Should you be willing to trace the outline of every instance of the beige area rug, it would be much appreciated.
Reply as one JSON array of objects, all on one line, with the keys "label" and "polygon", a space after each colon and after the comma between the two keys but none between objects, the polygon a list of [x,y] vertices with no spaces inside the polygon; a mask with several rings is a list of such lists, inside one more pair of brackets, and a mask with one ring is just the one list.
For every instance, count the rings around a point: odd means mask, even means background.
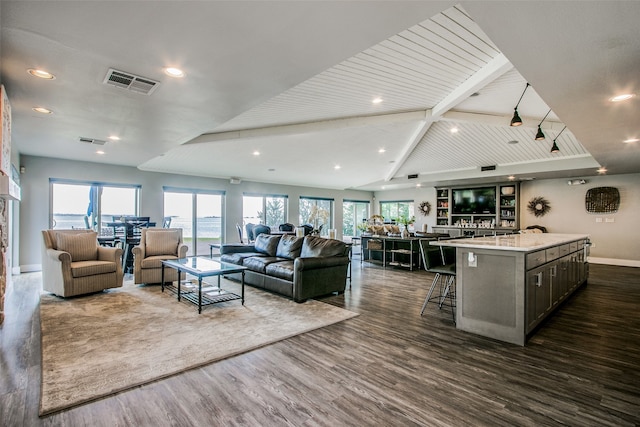
[{"label": "beige area rug", "polygon": [[[312,300],[299,304],[285,298],[246,286],[245,306],[238,300],[205,307],[199,316],[196,305],[178,301],[170,291],[161,292],[160,286],[140,287],[126,283],[123,288],[66,300],[47,294],[41,296],[40,310],[42,349],[42,384],[39,415],[45,415],[75,406],[184,371],[245,352],[309,331],[351,318],[358,314],[327,304]],[[222,286],[238,292],[240,285],[224,280]]]}]

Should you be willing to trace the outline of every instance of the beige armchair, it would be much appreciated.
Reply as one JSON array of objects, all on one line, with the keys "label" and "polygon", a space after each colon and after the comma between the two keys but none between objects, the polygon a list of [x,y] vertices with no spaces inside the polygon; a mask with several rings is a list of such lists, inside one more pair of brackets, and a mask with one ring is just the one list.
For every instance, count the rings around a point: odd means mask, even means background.
[{"label": "beige armchair", "polygon": [[[134,247],[132,251],[134,256],[134,284],[161,283],[161,260],[185,258],[188,250],[187,245],[183,244],[182,229],[176,228],[149,228],[140,230],[142,231],[139,245]],[[177,272],[175,269],[165,268],[165,282],[169,282],[178,280]]]},{"label": "beige armchair", "polygon": [[42,263],[43,289],[62,297],[67,297],[101,291],[105,289],[123,286],[122,249],[118,248],[98,246],[97,232],[90,230],[42,230],[43,240]]}]

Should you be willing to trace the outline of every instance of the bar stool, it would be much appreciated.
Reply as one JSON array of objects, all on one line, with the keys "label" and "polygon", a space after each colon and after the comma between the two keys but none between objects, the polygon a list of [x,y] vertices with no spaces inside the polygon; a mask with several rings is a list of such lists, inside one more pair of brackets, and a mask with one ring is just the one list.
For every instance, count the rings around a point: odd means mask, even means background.
[{"label": "bar stool", "polygon": [[[451,307],[453,321],[455,325],[455,309],[456,305],[455,292],[455,281],[456,273],[455,256],[450,260],[451,255],[447,252],[446,256],[442,247],[431,246],[428,239],[419,239],[420,250],[425,270],[435,275],[427,295],[424,302],[420,313],[422,317],[428,303],[432,301],[436,303],[440,309],[444,306]],[[434,293],[439,286],[439,293],[434,296]]]}]

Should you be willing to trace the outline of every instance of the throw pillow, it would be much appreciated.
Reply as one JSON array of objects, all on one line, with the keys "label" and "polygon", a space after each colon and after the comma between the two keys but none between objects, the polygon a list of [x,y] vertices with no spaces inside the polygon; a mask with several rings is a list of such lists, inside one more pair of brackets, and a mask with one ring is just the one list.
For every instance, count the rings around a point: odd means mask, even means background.
[{"label": "throw pillow", "polygon": [[257,252],[265,254],[271,257],[276,256],[277,247],[281,237],[280,235],[259,234],[261,235],[257,235],[254,243],[254,247]]},{"label": "throw pillow", "polygon": [[97,236],[96,232],[84,232],[82,233],[56,233],[56,246],[58,250],[70,253],[72,262],[80,261],[96,260],[98,251]]},{"label": "throw pillow", "polygon": [[168,231],[157,231],[147,230],[145,237],[145,256],[168,255],[176,255],[177,253],[179,242],[179,232],[174,230]]},{"label": "throw pillow", "polygon": [[300,256],[301,249],[303,241],[303,238],[289,235],[283,235],[278,244],[276,252],[276,256],[281,258],[294,259]]}]

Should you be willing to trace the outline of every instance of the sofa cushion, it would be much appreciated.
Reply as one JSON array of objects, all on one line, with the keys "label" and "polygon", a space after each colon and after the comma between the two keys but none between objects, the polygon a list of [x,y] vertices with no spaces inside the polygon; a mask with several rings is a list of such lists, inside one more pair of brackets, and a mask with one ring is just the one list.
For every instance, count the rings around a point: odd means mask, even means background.
[{"label": "sofa cushion", "polygon": [[300,256],[304,258],[317,257],[346,256],[346,243],[333,239],[328,239],[312,236],[305,236],[303,242]]},{"label": "sofa cushion", "polygon": [[289,281],[293,281],[294,271],[294,260],[290,260],[288,261],[284,261],[271,263],[266,266],[266,274],[270,276],[278,278]]},{"label": "sofa cushion", "polygon": [[98,256],[97,232],[87,232],[85,233],[72,234],[70,233],[56,233],[56,246],[58,250],[70,253],[71,261],[78,261],[97,260]]},{"label": "sofa cushion", "polygon": [[266,274],[266,267],[270,264],[288,260],[281,258],[275,257],[271,257],[261,256],[259,257],[251,257],[243,259],[243,266],[247,267],[250,270],[259,273]]},{"label": "sofa cushion", "polygon": [[166,230],[147,230],[145,236],[145,256],[168,255],[172,255],[177,254],[177,249],[179,244],[180,236],[179,231],[175,230],[168,231]]},{"label": "sofa cushion", "polygon": [[254,245],[256,252],[265,254],[270,257],[275,257],[277,248],[279,242],[281,237],[280,235],[275,235],[261,234],[256,237]]},{"label": "sofa cushion", "polygon": [[115,273],[117,269],[117,265],[115,262],[91,260],[71,262],[70,269],[71,267],[71,273],[74,278],[84,277],[89,276],[93,276],[101,274]]},{"label": "sofa cushion", "polygon": [[220,258],[222,262],[230,263],[238,265],[243,265],[243,259],[251,257],[264,257],[267,255],[256,252],[238,252],[236,253],[232,253],[222,254]]},{"label": "sofa cushion", "polygon": [[304,239],[302,237],[298,237],[291,235],[283,235],[278,244],[275,256],[288,259],[294,259],[300,256],[302,244]]}]

